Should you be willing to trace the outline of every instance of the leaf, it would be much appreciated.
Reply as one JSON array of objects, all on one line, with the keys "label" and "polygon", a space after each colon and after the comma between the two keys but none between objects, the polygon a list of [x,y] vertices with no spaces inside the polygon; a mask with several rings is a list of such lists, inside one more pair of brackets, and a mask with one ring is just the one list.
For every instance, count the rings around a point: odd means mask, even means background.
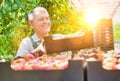
[{"label": "leaf", "polygon": [[17,4],[15,4],[12,6],[12,10],[17,10],[18,8]]}]

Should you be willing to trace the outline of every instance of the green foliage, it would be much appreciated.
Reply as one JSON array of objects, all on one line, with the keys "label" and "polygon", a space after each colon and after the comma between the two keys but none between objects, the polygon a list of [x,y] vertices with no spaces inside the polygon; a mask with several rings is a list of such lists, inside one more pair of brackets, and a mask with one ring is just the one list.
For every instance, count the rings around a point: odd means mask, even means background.
[{"label": "green foliage", "polygon": [[120,39],[120,24],[117,24],[113,25],[113,27],[114,39],[115,41]]},{"label": "green foliage", "polygon": [[15,55],[19,46],[19,45],[21,41],[24,37],[29,36],[34,33],[33,32],[33,31],[29,24],[28,25],[27,15],[32,9],[38,6],[42,6],[46,8],[47,8],[48,12],[49,12],[51,21],[52,23],[51,32],[50,32],[51,34],[55,33],[59,33],[66,34],[73,33],[80,29],[82,27],[83,19],[83,15],[82,11],[78,12],[73,8],[70,6],[69,5],[70,1],[69,3],[68,0],[0,0],[0,35],[0,60],[3,59],[7,60],[5,61],[10,61]]},{"label": "green foliage", "polygon": [[[4,60],[3,59],[7,61],[10,61],[14,56],[14,51],[12,45],[10,43],[10,37],[7,35],[0,35],[0,60]],[[9,55],[8,56],[8,54],[9,54]]]}]

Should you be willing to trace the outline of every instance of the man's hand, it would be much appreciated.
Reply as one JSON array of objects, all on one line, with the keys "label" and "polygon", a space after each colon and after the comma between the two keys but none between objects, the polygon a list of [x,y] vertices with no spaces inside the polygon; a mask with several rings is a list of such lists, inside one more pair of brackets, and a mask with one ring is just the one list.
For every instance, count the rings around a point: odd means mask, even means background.
[{"label": "man's hand", "polygon": [[41,56],[47,53],[46,52],[46,51],[43,45],[44,41],[42,41],[40,45],[35,49],[32,51],[32,54],[36,55],[34,56],[37,57]]}]

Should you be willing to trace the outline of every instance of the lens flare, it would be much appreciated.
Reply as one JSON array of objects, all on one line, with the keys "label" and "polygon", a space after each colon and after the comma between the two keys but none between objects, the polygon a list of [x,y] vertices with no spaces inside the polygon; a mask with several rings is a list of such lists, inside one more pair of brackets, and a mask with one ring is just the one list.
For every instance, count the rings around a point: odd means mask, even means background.
[{"label": "lens flare", "polygon": [[100,18],[100,13],[96,10],[88,10],[85,14],[86,20],[88,24],[96,24],[97,22]]}]

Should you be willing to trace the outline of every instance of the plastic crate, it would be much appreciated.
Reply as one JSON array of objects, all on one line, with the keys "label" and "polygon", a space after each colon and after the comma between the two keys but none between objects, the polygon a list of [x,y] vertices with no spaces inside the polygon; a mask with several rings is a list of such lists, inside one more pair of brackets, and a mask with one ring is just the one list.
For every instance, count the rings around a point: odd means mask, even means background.
[{"label": "plastic crate", "polygon": [[83,61],[81,60],[70,60],[69,63],[69,67],[67,69],[63,70],[34,70],[18,71],[12,70],[10,67],[10,63],[8,62],[2,63],[1,61],[0,66],[0,81],[84,81],[83,70]]},{"label": "plastic crate", "polygon": [[103,68],[102,67],[102,61],[90,61],[88,62],[87,63],[87,81],[120,81],[120,70],[107,70]]},{"label": "plastic crate", "polygon": [[94,30],[94,39],[95,47],[102,47],[100,48],[104,51],[113,50],[114,48],[114,41],[113,32],[112,23],[112,19],[101,19],[96,26]]}]

